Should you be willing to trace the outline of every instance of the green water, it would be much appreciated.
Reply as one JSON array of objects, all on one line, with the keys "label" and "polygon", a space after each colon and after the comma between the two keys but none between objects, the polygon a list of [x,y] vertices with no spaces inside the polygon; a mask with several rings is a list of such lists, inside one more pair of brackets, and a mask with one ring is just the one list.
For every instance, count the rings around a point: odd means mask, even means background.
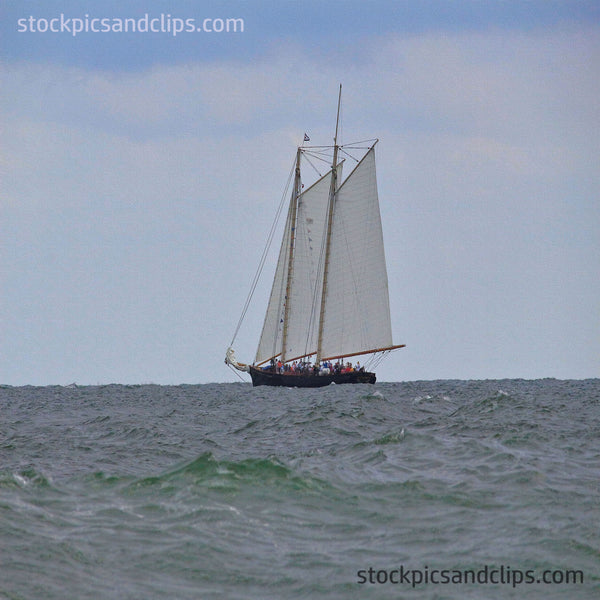
[{"label": "green water", "polygon": [[[0,599],[92,599],[437,598],[599,598],[600,592],[600,381],[505,380],[383,383],[372,386],[333,386],[317,390],[253,388],[248,385],[42,387],[0,388]],[[468,581],[467,570],[486,582]]]}]

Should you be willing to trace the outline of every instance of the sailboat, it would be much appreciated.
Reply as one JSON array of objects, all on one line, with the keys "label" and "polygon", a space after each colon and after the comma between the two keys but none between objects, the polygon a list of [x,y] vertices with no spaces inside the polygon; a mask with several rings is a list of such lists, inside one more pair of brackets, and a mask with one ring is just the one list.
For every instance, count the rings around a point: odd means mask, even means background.
[{"label": "sailboat", "polygon": [[[321,387],[334,383],[376,383],[376,374],[358,363],[353,365],[348,359],[361,356],[378,357],[405,345],[393,345],[392,338],[388,285],[375,167],[375,140],[342,146],[338,144],[341,92],[340,84],[335,134],[333,146],[305,146],[308,135],[296,153],[294,177],[282,241],[261,335],[253,365],[238,362],[231,343],[224,362],[237,370],[249,373],[254,386]],[[309,157],[318,157],[333,151],[329,171],[304,190],[302,182],[302,163],[305,158],[314,167]],[[345,180],[341,172],[350,158],[356,163]],[[353,155],[361,151],[361,159]]]}]

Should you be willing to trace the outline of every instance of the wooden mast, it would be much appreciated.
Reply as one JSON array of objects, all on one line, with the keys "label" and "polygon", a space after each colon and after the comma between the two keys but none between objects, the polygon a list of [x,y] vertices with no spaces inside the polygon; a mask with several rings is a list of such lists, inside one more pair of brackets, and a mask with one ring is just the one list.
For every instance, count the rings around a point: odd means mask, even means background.
[{"label": "wooden mast", "polygon": [[339,147],[337,143],[341,100],[342,85],[340,83],[338,102],[335,134],[331,178],[327,216],[326,242],[323,272],[323,279],[320,308],[317,349],[315,363],[319,366],[322,356],[322,350],[324,319],[326,301],[328,272],[329,266],[332,227],[335,198],[337,190],[337,160]]},{"label": "wooden mast", "polygon": [[292,192],[290,211],[290,225],[291,229],[288,253],[288,264],[286,288],[284,303],[284,310],[282,340],[281,355],[281,362],[286,363],[286,349],[287,343],[288,323],[290,308],[292,280],[296,231],[296,219],[298,198],[300,191],[301,180],[300,167],[301,147],[298,147],[297,152],[295,173],[294,186]]}]

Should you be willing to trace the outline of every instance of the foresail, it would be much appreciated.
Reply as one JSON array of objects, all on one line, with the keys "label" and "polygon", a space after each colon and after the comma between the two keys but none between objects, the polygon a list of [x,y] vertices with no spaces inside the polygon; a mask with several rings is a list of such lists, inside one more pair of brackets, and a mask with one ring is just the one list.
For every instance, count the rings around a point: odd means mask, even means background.
[{"label": "foresail", "polygon": [[[316,334],[318,326],[318,308],[320,300],[319,262],[321,253],[329,188],[330,172],[298,196],[293,269],[293,278],[290,288],[290,303],[288,311],[286,357],[291,359],[315,352]],[[288,256],[292,230],[291,218],[292,210],[289,210],[271,295],[255,360],[259,364],[282,354],[283,322],[286,300],[286,286],[288,271]]]},{"label": "foresail", "polygon": [[322,358],[335,357],[360,353],[364,351],[392,346],[392,337],[389,304],[388,284],[377,190],[374,148],[371,148],[338,190],[334,209],[327,290],[324,316]]},{"label": "foresail", "polygon": [[281,342],[285,295],[288,265],[287,256],[291,235],[291,207],[288,213],[278,260],[269,302],[266,313],[256,355],[255,362],[260,363],[279,354],[281,350]]}]

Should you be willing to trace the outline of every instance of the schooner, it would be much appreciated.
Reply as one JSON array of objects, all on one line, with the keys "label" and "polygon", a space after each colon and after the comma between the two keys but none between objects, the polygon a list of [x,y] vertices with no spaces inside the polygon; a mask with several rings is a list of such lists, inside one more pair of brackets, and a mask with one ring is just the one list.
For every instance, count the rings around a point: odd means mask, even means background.
[{"label": "schooner", "polygon": [[[376,374],[358,365],[353,366],[345,359],[366,355],[376,357],[405,345],[393,345],[390,316],[388,284],[376,179],[375,146],[378,140],[369,140],[366,147],[355,144],[345,146],[337,145],[341,97],[341,84],[333,147],[303,146],[297,148],[293,184],[284,232],[267,309],[255,359],[252,365],[237,362],[231,343],[224,362],[241,371],[249,372],[254,385],[301,387],[319,387],[334,383],[376,383]],[[301,169],[302,158],[325,150],[334,151],[330,170],[304,191],[302,184]],[[341,178],[345,160],[340,160],[340,153],[357,163],[346,179]],[[353,157],[350,151],[367,150],[360,159]]]}]

